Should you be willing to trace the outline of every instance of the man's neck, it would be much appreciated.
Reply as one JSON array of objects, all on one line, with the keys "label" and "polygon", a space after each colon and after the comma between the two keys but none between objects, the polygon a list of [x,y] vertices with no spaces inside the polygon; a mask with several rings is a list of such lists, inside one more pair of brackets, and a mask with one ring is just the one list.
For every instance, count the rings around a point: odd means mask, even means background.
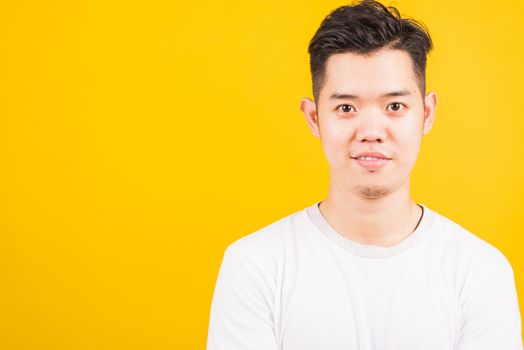
[{"label": "man's neck", "polygon": [[348,239],[358,243],[386,247],[392,246],[402,241],[412,233],[420,220],[422,213],[422,209],[411,198],[409,194],[409,181],[400,189],[381,198],[369,199],[342,191],[330,191],[326,199],[321,202],[320,207],[321,212],[331,226],[339,233]]}]

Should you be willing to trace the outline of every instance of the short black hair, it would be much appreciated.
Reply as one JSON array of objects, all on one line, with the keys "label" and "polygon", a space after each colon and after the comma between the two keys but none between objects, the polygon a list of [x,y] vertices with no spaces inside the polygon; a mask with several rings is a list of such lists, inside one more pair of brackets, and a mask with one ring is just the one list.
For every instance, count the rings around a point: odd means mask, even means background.
[{"label": "short black hair", "polygon": [[425,80],[427,55],[434,45],[427,29],[421,22],[407,18],[401,18],[399,11],[393,6],[387,7],[374,0],[363,0],[333,10],[322,22],[309,44],[310,64],[312,78],[314,99],[317,104],[320,92],[324,84],[326,63],[331,55],[337,53],[352,52],[365,55],[373,53],[383,48],[403,50],[409,54],[412,60],[420,91],[424,96],[426,87]]}]

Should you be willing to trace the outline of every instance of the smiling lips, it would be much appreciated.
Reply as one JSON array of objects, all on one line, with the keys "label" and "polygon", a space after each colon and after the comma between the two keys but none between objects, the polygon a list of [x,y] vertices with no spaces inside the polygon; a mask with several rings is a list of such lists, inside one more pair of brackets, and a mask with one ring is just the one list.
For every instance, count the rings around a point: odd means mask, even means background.
[{"label": "smiling lips", "polygon": [[356,161],[359,165],[368,170],[376,170],[381,168],[385,166],[391,159],[391,158],[381,153],[377,152],[364,152],[350,158]]}]

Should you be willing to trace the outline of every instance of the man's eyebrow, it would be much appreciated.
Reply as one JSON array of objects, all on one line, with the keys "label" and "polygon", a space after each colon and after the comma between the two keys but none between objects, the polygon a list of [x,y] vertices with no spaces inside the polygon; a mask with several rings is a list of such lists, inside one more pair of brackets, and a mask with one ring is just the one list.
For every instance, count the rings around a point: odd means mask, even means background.
[{"label": "man's eyebrow", "polygon": [[[407,96],[411,95],[411,91],[405,89],[403,90],[394,91],[386,93],[381,96],[382,98],[387,97]],[[360,99],[360,97],[356,95],[349,94],[343,93],[333,93],[330,97],[329,99],[337,99],[335,100],[342,99]]]},{"label": "man's eyebrow", "polygon": [[411,95],[411,91],[410,91],[406,89],[402,89],[404,90],[394,91],[390,92],[383,95],[380,97],[390,97],[403,96],[407,96]]}]

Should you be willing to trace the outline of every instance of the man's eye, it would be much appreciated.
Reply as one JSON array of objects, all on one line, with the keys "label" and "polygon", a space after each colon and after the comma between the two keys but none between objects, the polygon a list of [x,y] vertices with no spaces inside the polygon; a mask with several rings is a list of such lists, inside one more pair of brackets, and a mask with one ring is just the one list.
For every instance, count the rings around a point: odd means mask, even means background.
[{"label": "man's eye", "polygon": [[353,111],[354,111],[354,110],[353,106],[345,104],[343,105],[341,105],[338,107],[342,112],[347,113]]},{"label": "man's eye", "polygon": [[405,108],[405,106],[401,103],[396,102],[389,104],[388,108],[389,107],[391,107],[390,109],[395,112],[399,111],[403,108]]}]

